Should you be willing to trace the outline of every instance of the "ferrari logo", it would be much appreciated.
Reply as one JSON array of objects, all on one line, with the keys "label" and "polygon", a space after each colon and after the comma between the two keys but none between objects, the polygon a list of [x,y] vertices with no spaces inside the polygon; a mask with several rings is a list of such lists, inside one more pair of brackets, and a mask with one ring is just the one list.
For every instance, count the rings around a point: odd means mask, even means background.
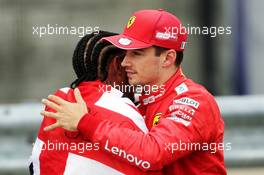
[{"label": "ferrari logo", "polygon": [[131,18],[129,19],[127,24],[127,28],[131,27],[135,21],[136,17],[137,16],[131,16],[133,17],[129,17]]},{"label": "ferrari logo", "polygon": [[156,113],[153,120],[153,126],[156,126],[157,125],[160,118],[162,114],[163,113],[158,112],[160,113]]}]

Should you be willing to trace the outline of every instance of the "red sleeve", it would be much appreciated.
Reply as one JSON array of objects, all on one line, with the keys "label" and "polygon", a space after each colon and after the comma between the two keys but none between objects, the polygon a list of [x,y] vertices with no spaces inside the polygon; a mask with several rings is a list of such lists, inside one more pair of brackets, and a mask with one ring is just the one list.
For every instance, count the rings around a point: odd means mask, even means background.
[{"label": "red sleeve", "polygon": [[[93,142],[99,142],[102,149],[118,156],[133,165],[138,167],[144,171],[151,170],[158,170],[178,159],[192,152],[194,150],[192,149],[180,147],[182,145],[190,143],[199,143],[207,141],[209,139],[211,132],[211,124],[212,113],[209,104],[204,100],[197,100],[198,106],[185,105],[182,103],[177,104],[175,102],[169,106],[166,116],[159,121],[157,125],[152,128],[149,133],[145,134],[142,132],[125,128],[116,123],[106,120],[100,120],[100,117],[94,117],[93,114],[86,114],[81,120],[78,126],[79,131],[83,134],[91,138]],[[191,118],[179,114],[190,112],[186,109],[192,109],[193,113],[187,115]]]}]

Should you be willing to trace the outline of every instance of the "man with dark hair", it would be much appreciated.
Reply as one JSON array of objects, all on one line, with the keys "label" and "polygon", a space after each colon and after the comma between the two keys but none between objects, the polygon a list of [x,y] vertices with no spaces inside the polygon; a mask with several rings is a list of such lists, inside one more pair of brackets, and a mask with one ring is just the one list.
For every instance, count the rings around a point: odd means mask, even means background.
[{"label": "man with dark hair", "polygon": [[[176,51],[176,57],[175,66],[179,67],[182,62],[183,58],[183,51]],[[155,50],[155,56],[159,56],[164,52],[168,50],[169,50],[169,49],[157,46],[153,46]]]},{"label": "man with dark hair", "polygon": [[[100,114],[104,114],[105,119],[118,123],[123,127],[146,133],[148,130],[142,117],[136,109],[132,101],[124,97],[122,92],[103,82],[114,82],[118,84],[127,80],[124,69],[120,65],[124,55],[122,50],[109,43],[100,41],[100,39],[106,36],[111,36],[116,34],[109,32],[101,31],[97,34],[93,34],[87,35],[80,40],[75,49],[72,60],[74,70],[78,78],[71,84],[71,88],[63,88],[56,91],[55,94],[63,99],[72,102],[81,102],[89,104],[95,110],[100,112]],[[149,174],[143,172],[139,169],[126,163],[122,160],[115,158],[109,154],[99,149],[99,143],[91,142],[89,138],[74,129],[68,131],[62,128],[58,128],[50,132],[45,132],[44,128],[51,124],[56,123],[55,119],[44,117],[43,121],[39,130],[38,136],[33,148],[32,155],[31,174],[40,175],[62,174],[67,175],[108,175],[113,174],[117,175],[126,174]],[[79,88],[84,99],[74,98],[73,91],[75,87]],[[117,104],[126,110],[120,112],[111,106],[111,102]],[[55,111],[47,106],[45,110],[50,112]],[[158,175],[161,173],[157,171],[150,174]],[[120,73],[117,75],[113,73],[118,72]]]},{"label": "man with dark hair", "polygon": [[[57,112],[51,113],[41,112],[43,114],[56,119],[58,124],[46,127],[46,130],[51,130],[58,127],[62,127],[66,129],[74,128],[89,138],[94,142],[101,142],[100,148],[120,158],[116,153],[121,150],[127,154],[131,155],[131,159],[143,160],[149,163],[150,166],[140,166],[134,161],[127,160],[127,162],[142,169],[143,171],[158,170],[162,170],[164,174],[191,175],[212,174],[225,175],[226,171],[224,162],[223,147],[224,123],[217,105],[212,95],[203,87],[195,83],[184,75],[181,68],[181,64],[186,43],[187,38],[187,34],[180,20],[175,16],[163,10],[141,10],[134,13],[125,27],[123,34],[103,38],[117,47],[126,50],[126,54],[124,59],[121,64],[125,68],[128,78],[129,84],[144,87],[149,86],[150,88],[141,95],[139,108],[142,114],[145,115],[145,122],[150,131],[147,133],[137,132],[105,119],[93,115],[92,111],[76,113],[87,107],[81,103],[72,103],[66,102],[55,96],[48,96],[49,100],[54,100],[57,104],[46,100],[42,102],[54,108]],[[82,98],[76,89],[76,97]],[[211,149],[211,145],[217,145],[213,149],[213,153]],[[62,121],[67,121],[67,123],[62,123]]]}]

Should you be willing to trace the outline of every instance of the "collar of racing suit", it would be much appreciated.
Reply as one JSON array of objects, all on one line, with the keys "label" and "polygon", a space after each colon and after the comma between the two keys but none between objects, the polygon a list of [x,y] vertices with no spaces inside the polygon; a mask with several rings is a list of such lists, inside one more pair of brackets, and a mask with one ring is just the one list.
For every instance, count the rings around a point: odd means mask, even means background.
[{"label": "collar of racing suit", "polygon": [[152,103],[159,101],[166,97],[168,95],[169,95],[172,90],[174,90],[175,87],[180,84],[184,81],[186,80],[186,78],[182,71],[181,67],[179,67],[175,74],[168,79],[164,84],[160,86],[160,88],[156,91],[149,94],[144,94],[144,91],[139,98],[140,104],[144,106],[145,106]]}]

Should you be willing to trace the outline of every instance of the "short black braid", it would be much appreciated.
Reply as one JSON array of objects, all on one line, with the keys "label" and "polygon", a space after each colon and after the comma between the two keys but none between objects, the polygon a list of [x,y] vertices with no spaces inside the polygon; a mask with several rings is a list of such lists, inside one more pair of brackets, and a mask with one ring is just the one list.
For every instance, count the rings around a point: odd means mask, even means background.
[{"label": "short black braid", "polygon": [[94,35],[96,36],[92,38],[91,43],[89,46],[93,49],[89,49],[90,53],[87,52],[86,54],[90,54],[90,57],[86,57],[86,58],[90,58],[90,60],[86,60],[85,63],[87,70],[87,72],[92,72],[94,73],[96,78],[98,78],[97,75],[97,73],[98,61],[97,61],[99,57],[98,56],[96,57],[92,55],[94,55],[93,52],[98,52],[99,54],[101,50],[94,49],[94,48],[98,41],[99,43],[100,41],[103,37],[111,36],[116,35],[118,34],[106,31],[101,31],[96,35]]},{"label": "short black braid", "polygon": [[[96,65],[97,69],[96,71],[97,73],[97,78],[102,81],[103,80],[100,74],[100,72],[99,74],[101,68],[100,67],[102,66],[101,63],[102,54],[106,48],[110,45],[112,46],[113,45],[109,42],[107,42],[100,40],[102,41],[97,42],[92,52],[91,59],[93,64]],[[110,55],[106,55],[105,54],[103,55],[108,58],[105,59],[108,59]]]},{"label": "short black braid", "polygon": [[77,77],[78,78],[79,78],[84,75],[86,71],[84,61],[84,54],[86,46],[88,42],[94,35],[94,33],[86,35],[85,35],[78,43],[76,47],[75,48],[72,59],[73,68]]},{"label": "short black braid", "polygon": [[86,35],[78,42],[74,52],[72,62],[73,60],[73,67],[75,72],[77,76],[77,79],[73,82],[71,84],[71,88],[74,88],[79,85],[82,81],[86,80],[88,81],[92,81],[96,78],[92,72],[89,72],[88,74],[86,67],[85,68],[85,63],[86,57],[90,58],[90,54],[86,54],[87,52],[90,53],[92,52],[88,50],[93,48],[91,46],[90,48],[91,40],[95,37],[95,33],[90,34]]},{"label": "short black braid", "polygon": [[83,81],[93,81],[97,79],[97,64],[96,62],[92,62],[91,55],[93,51],[93,49],[96,44],[101,38],[114,35],[115,33],[104,31],[99,31],[99,33],[94,33],[86,35],[79,41],[76,47],[74,52],[72,61],[74,70],[77,76],[77,79],[73,82],[71,84],[71,88],[75,88],[77,86]]}]

